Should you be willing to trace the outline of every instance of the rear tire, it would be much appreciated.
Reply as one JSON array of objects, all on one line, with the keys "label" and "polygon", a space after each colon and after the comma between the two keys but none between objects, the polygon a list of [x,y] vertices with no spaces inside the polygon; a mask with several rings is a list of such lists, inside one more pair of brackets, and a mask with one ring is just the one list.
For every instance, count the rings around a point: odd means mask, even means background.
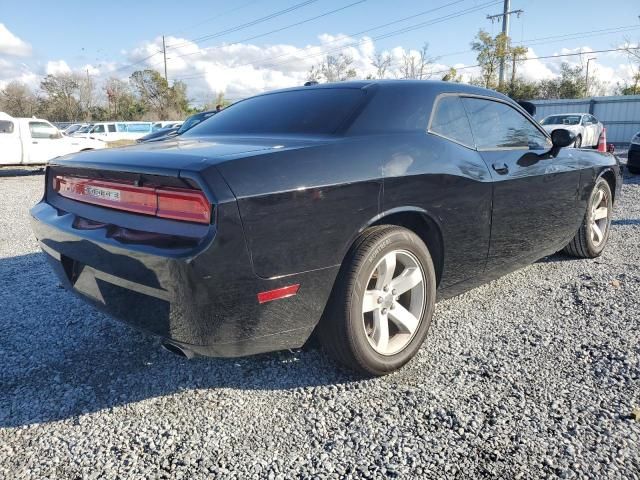
[{"label": "rear tire", "polygon": [[367,230],[358,238],[345,258],[329,301],[318,329],[318,336],[324,348],[338,361],[353,370],[366,375],[380,376],[390,373],[402,367],[416,354],[427,335],[434,309],[436,292],[436,279],[434,266],[428,249],[416,234],[404,228],[395,226],[377,226]]},{"label": "rear tire", "polygon": [[612,211],[612,197],[611,190],[607,181],[600,177],[596,182],[589,199],[584,219],[578,231],[569,244],[565,247],[563,251],[568,254],[576,257],[585,258],[594,258],[600,256],[605,247],[608,239],[610,227]]}]

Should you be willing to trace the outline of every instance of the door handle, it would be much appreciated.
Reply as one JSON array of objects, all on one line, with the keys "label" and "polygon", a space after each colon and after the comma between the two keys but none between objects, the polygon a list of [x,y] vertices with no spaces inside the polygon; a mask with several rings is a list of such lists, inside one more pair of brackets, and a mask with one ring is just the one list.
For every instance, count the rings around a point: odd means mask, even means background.
[{"label": "door handle", "polygon": [[32,141],[32,144],[38,144],[38,142],[36,141]]},{"label": "door handle", "polygon": [[506,174],[510,171],[509,170],[508,166],[504,163],[493,163],[492,167],[497,173],[502,175]]}]

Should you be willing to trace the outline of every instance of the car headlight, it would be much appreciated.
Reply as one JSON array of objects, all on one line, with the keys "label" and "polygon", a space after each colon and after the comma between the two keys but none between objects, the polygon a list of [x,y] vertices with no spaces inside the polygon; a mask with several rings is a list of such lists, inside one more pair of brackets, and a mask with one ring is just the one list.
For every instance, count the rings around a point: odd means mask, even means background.
[{"label": "car headlight", "polygon": [[631,140],[631,144],[633,144],[640,145],[640,133],[637,133]]}]

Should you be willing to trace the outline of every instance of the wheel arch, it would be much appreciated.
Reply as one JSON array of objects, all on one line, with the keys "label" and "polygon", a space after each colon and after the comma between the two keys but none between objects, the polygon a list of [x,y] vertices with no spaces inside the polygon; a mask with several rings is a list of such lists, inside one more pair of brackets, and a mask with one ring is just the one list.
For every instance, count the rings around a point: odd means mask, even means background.
[{"label": "wheel arch", "polygon": [[434,216],[422,208],[408,206],[391,209],[381,213],[372,219],[360,229],[355,237],[350,243],[348,251],[361,233],[368,228],[381,225],[394,225],[403,227],[415,233],[426,245],[432,257],[435,268],[437,287],[440,283],[443,275],[445,252],[441,226]]},{"label": "wheel arch", "polygon": [[598,176],[598,178],[604,178],[608,183],[611,191],[612,197],[612,203],[615,203],[616,189],[617,183],[616,176],[614,172],[611,168],[607,168],[601,172]]}]

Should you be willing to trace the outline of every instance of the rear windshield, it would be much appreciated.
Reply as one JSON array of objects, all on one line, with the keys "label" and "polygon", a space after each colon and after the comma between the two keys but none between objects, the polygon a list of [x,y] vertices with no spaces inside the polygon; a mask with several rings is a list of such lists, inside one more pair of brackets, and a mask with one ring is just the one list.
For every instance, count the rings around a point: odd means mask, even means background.
[{"label": "rear windshield", "polygon": [[226,134],[332,134],[339,128],[364,98],[364,93],[361,89],[347,88],[330,88],[316,89],[312,88],[307,90],[294,90],[263,95],[247,99],[223,110],[190,130],[186,135],[191,136]]}]

